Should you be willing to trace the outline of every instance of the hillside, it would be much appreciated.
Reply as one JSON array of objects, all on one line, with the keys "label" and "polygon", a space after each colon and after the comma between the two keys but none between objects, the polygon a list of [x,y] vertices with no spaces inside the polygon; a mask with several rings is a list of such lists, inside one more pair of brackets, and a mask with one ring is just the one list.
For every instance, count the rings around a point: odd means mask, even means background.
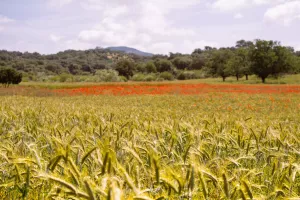
[{"label": "hillside", "polygon": [[61,74],[65,73],[75,75],[86,75],[93,74],[96,70],[107,69],[112,69],[113,65],[120,60],[125,59],[132,60],[136,62],[143,62],[149,58],[133,54],[129,54],[119,51],[112,51],[108,49],[102,49],[96,48],[83,51],[79,50],[68,50],[56,53],[56,54],[45,55],[35,52],[34,53],[13,51],[0,50],[0,67],[11,67],[21,72],[26,76],[33,80],[36,78],[30,78],[32,77]]},{"label": "hillside", "polygon": [[141,56],[149,57],[153,56],[153,54],[141,51],[134,48],[132,48],[124,46],[120,46],[118,47],[108,47],[105,49],[112,51],[123,52],[129,54],[133,54]]}]

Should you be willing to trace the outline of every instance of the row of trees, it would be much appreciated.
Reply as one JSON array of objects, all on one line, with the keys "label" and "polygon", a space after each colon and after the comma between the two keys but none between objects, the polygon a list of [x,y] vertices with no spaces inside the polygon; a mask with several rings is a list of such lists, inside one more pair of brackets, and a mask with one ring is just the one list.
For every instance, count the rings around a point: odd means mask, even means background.
[{"label": "row of trees", "polygon": [[214,50],[211,54],[210,58],[206,64],[206,68],[211,75],[215,76],[219,76],[223,78],[223,82],[229,76],[235,76],[238,81],[240,77],[245,76],[248,81],[248,75],[254,74],[261,78],[262,82],[264,83],[266,78],[271,75],[274,76],[278,76],[283,73],[294,73],[298,71],[300,66],[298,64],[297,59],[299,60],[294,53],[294,51],[291,47],[287,47],[281,46],[279,42],[273,41],[257,40],[253,43],[249,41],[241,41],[237,42],[236,48],[222,48],[218,50]]},{"label": "row of trees", "polygon": [[[138,77],[151,75],[151,77],[164,77],[169,79],[176,78],[180,80],[198,78],[201,71],[201,77],[220,77],[225,81],[228,76],[235,76],[237,80],[244,76],[248,79],[248,76],[254,74],[261,78],[263,83],[270,76],[278,76],[284,73],[296,73],[300,72],[300,52],[296,52],[293,48],[282,46],[279,42],[273,41],[259,40],[251,41],[239,40],[234,47],[219,48],[219,49],[208,46],[202,49],[195,49],[192,54],[171,53],[168,55],[155,55],[151,57],[145,57],[132,54],[127,54],[120,52],[112,52],[101,49],[92,49],[84,51],[80,51],[70,50],[51,55],[41,55],[37,53],[28,53],[0,51],[0,67],[10,67],[18,71],[23,73],[24,77],[35,80],[34,76],[58,76],[62,74],[71,75],[78,75],[95,76],[100,73],[96,71],[115,70],[121,76],[120,80],[131,79]],[[41,80],[47,80],[46,77]],[[148,80],[157,80],[154,78]]]},{"label": "row of trees", "polygon": [[249,75],[254,74],[261,78],[262,82],[265,83],[266,78],[269,76],[278,76],[284,73],[298,73],[300,68],[299,64],[300,58],[294,50],[290,47],[281,46],[279,42],[274,41],[256,40],[254,42],[242,40],[237,42],[235,47],[217,49],[210,47],[206,47],[203,49],[197,49],[190,55],[176,54],[170,53],[169,57],[157,56],[152,59],[154,60],[143,63],[137,63],[127,60],[123,60],[115,64],[115,68],[119,73],[121,75],[129,79],[132,76],[137,72],[142,73],[170,72],[174,74],[176,71],[203,70],[208,75],[214,77],[221,77],[224,82],[228,76],[235,76],[238,81],[241,77],[245,76],[247,81]]}]

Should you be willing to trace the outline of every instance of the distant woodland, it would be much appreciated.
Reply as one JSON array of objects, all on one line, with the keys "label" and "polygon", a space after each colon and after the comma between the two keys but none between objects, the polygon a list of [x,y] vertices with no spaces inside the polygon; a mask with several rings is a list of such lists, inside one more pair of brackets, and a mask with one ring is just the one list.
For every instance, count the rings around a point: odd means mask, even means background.
[{"label": "distant woodland", "polygon": [[275,41],[259,40],[251,41],[239,40],[233,47],[217,48],[207,46],[204,48],[195,49],[191,54],[171,53],[168,55],[163,55],[143,56],[116,50],[97,48],[83,51],[69,50],[49,55],[42,55],[36,52],[34,53],[0,50],[0,69],[11,68],[22,74],[22,81],[57,82],[101,82],[136,81],[150,81],[177,80],[197,79],[209,77],[219,77],[225,82],[227,77],[234,76],[237,81],[241,78],[248,79],[248,75],[256,75],[263,83],[269,77],[278,77],[284,74],[295,74],[300,72],[300,51],[295,51],[292,47],[282,46],[279,42]]}]

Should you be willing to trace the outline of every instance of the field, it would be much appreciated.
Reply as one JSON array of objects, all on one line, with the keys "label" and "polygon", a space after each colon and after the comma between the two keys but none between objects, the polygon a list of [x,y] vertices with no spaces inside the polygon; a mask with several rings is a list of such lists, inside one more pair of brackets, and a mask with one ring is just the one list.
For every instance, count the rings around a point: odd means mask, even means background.
[{"label": "field", "polygon": [[0,89],[0,199],[146,199],[298,199],[300,194],[300,85],[273,85],[211,84],[192,82],[176,82],[174,83],[133,84],[85,85],[52,87],[25,85]]}]

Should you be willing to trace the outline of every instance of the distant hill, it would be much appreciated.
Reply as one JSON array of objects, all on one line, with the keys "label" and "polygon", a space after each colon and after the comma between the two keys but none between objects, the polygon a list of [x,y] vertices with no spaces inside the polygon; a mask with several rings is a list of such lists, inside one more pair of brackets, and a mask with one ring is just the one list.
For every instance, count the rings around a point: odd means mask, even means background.
[{"label": "distant hill", "polygon": [[105,49],[112,51],[118,51],[123,52],[129,54],[134,54],[136,55],[149,57],[153,56],[153,54],[145,52],[132,48],[124,46],[120,46],[118,47],[108,47]]}]

